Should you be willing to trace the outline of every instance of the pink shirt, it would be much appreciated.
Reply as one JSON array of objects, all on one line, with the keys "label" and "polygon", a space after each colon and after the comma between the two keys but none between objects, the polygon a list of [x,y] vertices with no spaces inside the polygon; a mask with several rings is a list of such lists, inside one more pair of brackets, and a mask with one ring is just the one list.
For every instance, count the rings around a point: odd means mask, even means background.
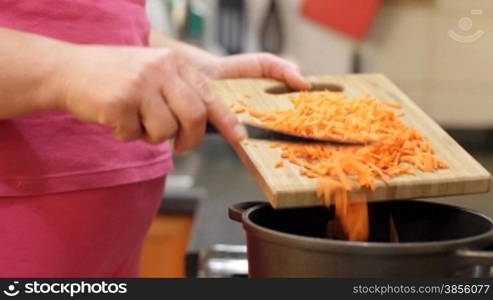
[{"label": "pink shirt", "polygon": [[[109,130],[99,125],[80,122],[70,115],[58,112],[43,112],[10,120],[0,120],[0,196],[14,196],[37,195],[111,186],[147,180],[162,176],[172,169],[171,155],[169,144],[151,145],[141,141],[121,142],[114,139]],[[34,33],[70,42],[85,44],[130,45],[147,46],[149,27],[145,12],[143,0],[3,0],[0,3],[0,26]]]}]

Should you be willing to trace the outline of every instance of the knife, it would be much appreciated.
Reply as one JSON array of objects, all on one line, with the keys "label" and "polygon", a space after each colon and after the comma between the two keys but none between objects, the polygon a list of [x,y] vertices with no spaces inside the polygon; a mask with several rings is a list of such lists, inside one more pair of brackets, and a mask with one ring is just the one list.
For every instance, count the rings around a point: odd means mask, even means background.
[{"label": "knife", "polygon": [[375,141],[369,139],[367,140],[348,139],[325,137],[319,137],[307,136],[293,133],[281,130],[275,128],[267,127],[257,123],[247,121],[243,121],[242,123],[247,131],[249,138],[256,139],[278,141],[282,141],[298,143],[320,143],[324,144],[345,145],[365,145],[371,143]]}]

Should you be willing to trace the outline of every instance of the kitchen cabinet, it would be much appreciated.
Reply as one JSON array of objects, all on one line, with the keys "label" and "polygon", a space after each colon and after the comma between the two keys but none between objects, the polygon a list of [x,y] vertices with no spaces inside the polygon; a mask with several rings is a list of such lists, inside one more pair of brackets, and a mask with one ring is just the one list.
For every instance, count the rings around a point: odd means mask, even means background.
[{"label": "kitchen cabinet", "polygon": [[149,230],[145,239],[141,257],[141,271],[140,273],[142,277],[185,277],[185,268],[184,264],[185,254],[192,226],[193,218],[193,214],[183,213],[165,213],[156,216]]}]

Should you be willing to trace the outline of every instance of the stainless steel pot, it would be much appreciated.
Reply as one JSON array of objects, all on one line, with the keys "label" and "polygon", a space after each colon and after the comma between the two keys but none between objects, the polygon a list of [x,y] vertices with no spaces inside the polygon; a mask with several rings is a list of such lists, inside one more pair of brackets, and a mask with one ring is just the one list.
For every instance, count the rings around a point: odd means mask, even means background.
[{"label": "stainless steel pot", "polygon": [[[333,210],[322,207],[275,210],[266,202],[246,202],[229,207],[229,217],[243,224],[246,234],[250,277],[449,277],[456,276],[479,277],[488,276],[493,260],[493,220],[485,215],[458,207],[422,201],[408,200],[374,202],[369,204],[370,232],[369,242],[352,242],[325,238],[327,222],[333,218]],[[392,216],[401,243],[390,243],[390,216]]]}]

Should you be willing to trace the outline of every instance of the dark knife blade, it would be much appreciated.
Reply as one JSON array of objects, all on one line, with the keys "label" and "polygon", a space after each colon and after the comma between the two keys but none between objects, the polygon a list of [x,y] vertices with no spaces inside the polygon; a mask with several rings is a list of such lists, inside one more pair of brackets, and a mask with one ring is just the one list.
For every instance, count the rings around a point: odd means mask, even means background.
[{"label": "dark knife blade", "polygon": [[358,145],[367,144],[371,142],[356,141],[352,140],[346,140],[331,138],[320,138],[304,136],[286,132],[281,131],[276,129],[265,127],[261,125],[248,122],[243,122],[248,134],[248,138],[256,139],[276,141],[281,141],[297,143],[316,143],[321,144],[344,145]]}]

